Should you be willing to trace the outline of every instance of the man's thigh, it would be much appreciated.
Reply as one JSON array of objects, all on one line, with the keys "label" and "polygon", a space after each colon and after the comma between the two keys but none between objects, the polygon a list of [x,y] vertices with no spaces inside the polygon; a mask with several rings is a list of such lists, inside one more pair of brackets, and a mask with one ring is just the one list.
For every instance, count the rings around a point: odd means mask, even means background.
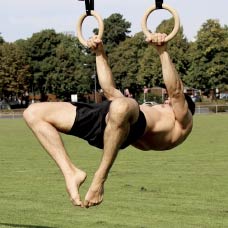
[{"label": "man's thigh", "polygon": [[31,105],[32,112],[36,115],[37,118],[49,123],[54,126],[57,130],[62,132],[64,133],[69,131],[73,125],[74,122],[76,117],[76,106],[66,102],[44,102],[42,103],[36,103]]}]

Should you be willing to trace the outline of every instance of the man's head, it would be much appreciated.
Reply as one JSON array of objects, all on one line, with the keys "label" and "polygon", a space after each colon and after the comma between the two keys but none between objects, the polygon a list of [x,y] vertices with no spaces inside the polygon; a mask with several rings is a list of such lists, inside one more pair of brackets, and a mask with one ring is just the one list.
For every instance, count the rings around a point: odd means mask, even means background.
[{"label": "man's head", "polygon": [[184,93],[185,97],[186,101],[187,101],[189,110],[191,111],[192,115],[194,115],[195,111],[195,104],[189,95],[185,94]]}]

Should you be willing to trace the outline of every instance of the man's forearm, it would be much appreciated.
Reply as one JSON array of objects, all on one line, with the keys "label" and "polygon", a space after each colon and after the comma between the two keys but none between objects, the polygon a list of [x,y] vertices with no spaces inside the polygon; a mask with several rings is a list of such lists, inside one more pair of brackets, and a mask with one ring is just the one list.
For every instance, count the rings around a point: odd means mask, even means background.
[{"label": "man's forearm", "polygon": [[162,65],[162,69],[164,82],[168,91],[169,95],[170,96],[172,97],[177,95],[181,93],[183,90],[183,86],[178,74],[172,61],[167,51],[163,51],[159,53],[160,60]]},{"label": "man's forearm", "polygon": [[98,76],[99,83],[102,89],[106,92],[111,89],[116,87],[114,82],[112,73],[108,63],[108,60],[106,55],[103,51],[98,54],[96,54],[96,64]]}]

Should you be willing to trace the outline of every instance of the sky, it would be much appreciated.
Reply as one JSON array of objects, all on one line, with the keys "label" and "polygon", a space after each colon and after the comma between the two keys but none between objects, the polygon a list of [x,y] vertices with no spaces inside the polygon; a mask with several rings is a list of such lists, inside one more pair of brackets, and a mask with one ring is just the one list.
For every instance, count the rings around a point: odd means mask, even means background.
[{"label": "sky", "polygon": [[[13,42],[19,39],[26,39],[32,36],[33,33],[39,32],[44,29],[55,29],[56,32],[76,32],[76,25],[79,18],[85,11],[85,5],[84,1],[72,0],[0,0],[0,32],[5,41],[9,42]],[[193,40],[201,26],[209,19],[218,19],[222,26],[228,25],[228,0],[164,0],[165,3],[175,9],[179,15],[181,23],[184,29],[184,33],[188,40]],[[141,31],[141,21],[145,11],[156,1],[144,0],[94,0],[95,4],[95,11],[99,13],[104,19],[115,13],[120,13],[126,21],[131,22],[131,35]],[[148,21],[148,28],[153,31],[163,20],[169,18],[171,14],[165,10],[160,10],[150,14]],[[83,35],[86,38],[92,35],[92,29],[99,27],[94,17],[87,17],[83,24]]]}]

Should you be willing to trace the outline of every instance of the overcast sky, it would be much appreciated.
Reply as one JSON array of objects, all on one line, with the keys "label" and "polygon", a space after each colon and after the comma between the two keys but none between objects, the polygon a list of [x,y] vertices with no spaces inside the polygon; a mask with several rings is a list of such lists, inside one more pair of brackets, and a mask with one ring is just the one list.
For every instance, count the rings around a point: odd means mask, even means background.
[{"label": "overcast sky", "polygon": [[[80,15],[85,12],[85,6],[84,2],[76,0],[0,0],[0,32],[4,39],[9,42],[13,42],[18,39],[25,39],[31,37],[33,33],[38,32],[44,29],[54,29],[58,32],[71,31],[75,32],[76,23]],[[202,24],[208,19],[218,19],[221,25],[223,26],[228,24],[228,0],[164,0],[164,2],[177,10],[179,14],[182,25],[184,29],[184,33],[189,40],[192,40],[196,35]],[[131,28],[132,34],[141,31],[141,26],[140,26],[142,17],[147,8],[151,6],[156,1],[144,0],[95,0],[95,9],[104,19],[114,13],[118,13],[122,14],[124,18],[132,24]],[[152,13],[148,20],[148,27],[153,30],[161,21],[168,18],[170,14],[165,10],[161,10]],[[97,26],[95,19],[91,18],[86,18],[85,23],[83,23],[83,32],[85,37],[92,35],[92,29]]]}]

